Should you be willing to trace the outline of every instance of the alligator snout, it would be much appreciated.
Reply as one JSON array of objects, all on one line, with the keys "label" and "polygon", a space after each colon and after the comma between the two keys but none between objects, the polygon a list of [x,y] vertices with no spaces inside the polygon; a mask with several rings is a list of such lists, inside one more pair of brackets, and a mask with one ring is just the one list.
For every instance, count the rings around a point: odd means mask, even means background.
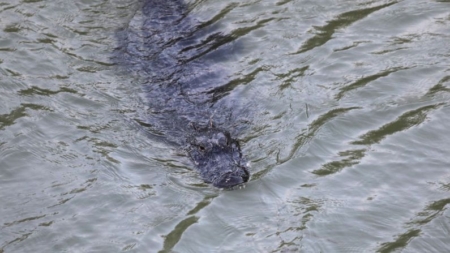
[{"label": "alligator snout", "polygon": [[213,185],[218,188],[222,188],[227,189],[244,184],[245,183],[249,180],[249,173],[247,169],[243,167],[239,167],[236,171],[226,173],[221,175],[218,179],[213,182]]}]

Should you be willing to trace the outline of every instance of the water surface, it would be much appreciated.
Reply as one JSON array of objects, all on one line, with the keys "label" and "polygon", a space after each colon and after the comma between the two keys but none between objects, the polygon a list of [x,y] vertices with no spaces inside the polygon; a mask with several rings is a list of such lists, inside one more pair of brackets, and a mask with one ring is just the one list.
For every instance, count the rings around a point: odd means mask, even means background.
[{"label": "water surface", "polygon": [[231,43],[243,46],[224,65],[237,84],[231,96],[251,105],[252,119],[240,137],[243,151],[252,164],[252,179],[243,190],[219,191],[203,183],[183,151],[149,137],[133,124],[133,118],[145,105],[140,89],[142,82],[138,76],[119,71],[111,56],[118,44],[116,32],[132,21],[139,6],[138,0],[90,1],[9,1],[0,2],[0,243],[0,252],[377,252],[450,252],[449,192],[450,188],[449,130],[450,126],[450,3],[446,1],[366,1],[326,0],[312,1],[295,0],[261,1],[189,1],[190,14],[205,24],[232,36]]}]

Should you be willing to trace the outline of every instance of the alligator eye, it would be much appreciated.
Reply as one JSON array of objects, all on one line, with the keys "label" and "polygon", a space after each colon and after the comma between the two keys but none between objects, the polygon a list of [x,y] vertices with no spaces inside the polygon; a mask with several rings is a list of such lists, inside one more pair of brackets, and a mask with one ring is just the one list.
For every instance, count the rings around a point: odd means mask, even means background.
[{"label": "alligator eye", "polygon": [[205,147],[203,146],[199,146],[199,148],[201,151],[205,151]]}]

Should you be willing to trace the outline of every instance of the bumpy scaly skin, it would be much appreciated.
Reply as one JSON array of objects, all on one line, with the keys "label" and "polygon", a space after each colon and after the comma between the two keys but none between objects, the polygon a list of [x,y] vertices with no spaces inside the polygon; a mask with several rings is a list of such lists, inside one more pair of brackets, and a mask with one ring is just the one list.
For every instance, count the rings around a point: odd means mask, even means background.
[{"label": "bumpy scaly skin", "polygon": [[[185,149],[205,182],[209,183],[219,188],[233,188],[248,181],[250,175],[244,161],[238,141],[232,137],[238,130],[236,118],[240,113],[236,102],[231,102],[229,95],[235,86],[221,64],[230,54],[230,47],[226,43],[231,38],[216,31],[213,27],[205,26],[190,16],[187,6],[180,0],[143,0],[142,5],[125,29],[118,33],[119,45],[116,57],[117,63],[144,80],[145,99],[149,110],[141,114],[139,121],[157,136],[162,136],[168,142]],[[193,127],[198,125],[207,127]]]}]

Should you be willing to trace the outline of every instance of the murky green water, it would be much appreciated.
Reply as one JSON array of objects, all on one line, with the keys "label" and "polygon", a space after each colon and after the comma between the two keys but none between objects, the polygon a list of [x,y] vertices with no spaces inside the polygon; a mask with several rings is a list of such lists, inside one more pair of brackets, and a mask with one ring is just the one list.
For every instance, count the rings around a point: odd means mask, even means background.
[{"label": "murky green water", "polygon": [[115,31],[127,25],[139,7],[137,0],[68,1],[8,0],[0,2],[0,252],[376,252],[450,252],[450,159],[448,153],[450,146],[450,1],[324,1],[283,0],[275,1],[190,1],[193,15],[203,21],[218,25],[224,33],[233,34],[244,48],[227,67],[241,83],[233,95],[253,104],[254,119],[241,137],[244,152],[252,164],[252,180],[244,190],[218,191],[203,183],[182,151],[149,138],[131,123],[134,113],[145,105],[139,95],[139,77],[118,72],[110,54],[117,45]]}]

